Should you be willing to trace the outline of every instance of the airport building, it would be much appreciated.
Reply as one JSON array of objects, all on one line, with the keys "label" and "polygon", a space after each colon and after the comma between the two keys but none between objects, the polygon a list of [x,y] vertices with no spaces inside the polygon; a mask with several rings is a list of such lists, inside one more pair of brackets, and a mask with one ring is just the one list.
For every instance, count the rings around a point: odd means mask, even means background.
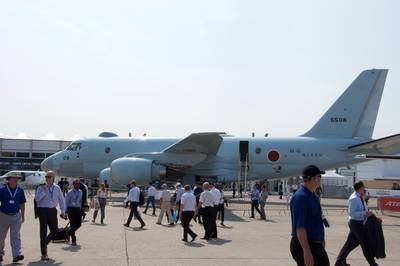
[{"label": "airport building", "polygon": [[56,140],[26,139],[0,138],[0,174],[2,175],[11,170],[39,170],[42,161],[56,152],[65,149],[72,141]]}]

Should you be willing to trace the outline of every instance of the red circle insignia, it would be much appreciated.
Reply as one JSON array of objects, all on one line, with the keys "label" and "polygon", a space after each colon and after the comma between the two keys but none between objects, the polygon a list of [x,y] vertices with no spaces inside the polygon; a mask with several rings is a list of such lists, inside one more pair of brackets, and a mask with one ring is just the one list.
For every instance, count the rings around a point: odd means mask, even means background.
[{"label": "red circle insignia", "polygon": [[270,150],[272,151],[269,151],[267,156],[268,158],[268,160],[272,161],[270,162],[275,162],[279,160],[280,156],[279,152],[275,150]]}]

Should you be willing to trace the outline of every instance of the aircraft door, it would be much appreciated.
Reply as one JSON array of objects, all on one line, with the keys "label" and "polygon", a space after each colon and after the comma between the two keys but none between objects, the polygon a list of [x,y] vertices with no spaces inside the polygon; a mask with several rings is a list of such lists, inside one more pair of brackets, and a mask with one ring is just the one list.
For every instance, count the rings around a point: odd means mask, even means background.
[{"label": "aircraft door", "polygon": [[240,167],[240,176],[243,177],[247,176],[247,173],[249,169],[248,163],[249,155],[249,141],[240,141],[239,146],[239,155],[240,163],[239,161]]}]

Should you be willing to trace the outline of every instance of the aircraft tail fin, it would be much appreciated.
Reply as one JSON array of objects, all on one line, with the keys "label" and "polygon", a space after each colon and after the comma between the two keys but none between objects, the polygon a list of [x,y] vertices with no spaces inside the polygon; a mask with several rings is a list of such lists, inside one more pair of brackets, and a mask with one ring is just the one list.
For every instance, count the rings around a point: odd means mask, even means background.
[{"label": "aircraft tail fin", "polygon": [[388,70],[386,69],[373,69],[363,71],[351,84],[322,117],[304,136],[319,137],[323,137],[360,138],[371,139],[374,129]]}]

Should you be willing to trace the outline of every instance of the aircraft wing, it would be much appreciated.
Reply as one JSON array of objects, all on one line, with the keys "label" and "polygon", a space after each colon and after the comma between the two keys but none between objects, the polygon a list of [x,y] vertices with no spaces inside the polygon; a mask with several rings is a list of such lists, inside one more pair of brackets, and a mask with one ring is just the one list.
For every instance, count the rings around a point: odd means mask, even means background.
[{"label": "aircraft wing", "polygon": [[226,133],[216,132],[215,133],[211,132],[212,133],[194,133],[165,149],[163,152],[168,153],[200,153],[210,155],[216,155],[223,140],[221,136]]},{"label": "aircraft wing", "polygon": [[[394,155],[400,153],[400,134],[394,135],[375,140],[355,145],[348,147],[348,150],[352,152],[358,153],[366,158],[366,156],[371,157],[368,159],[373,159],[372,157],[376,156],[385,155]],[[383,158],[375,158],[378,159],[385,159]]]},{"label": "aircraft wing", "polygon": [[216,133],[194,133],[174,144],[168,147],[164,150],[160,152],[144,153],[135,153],[127,155],[126,157],[133,157],[153,160],[155,163],[164,165],[176,169],[182,169],[189,168],[205,160],[209,156],[216,155],[223,140],[222,136],[226,133],[214,132]]}]

